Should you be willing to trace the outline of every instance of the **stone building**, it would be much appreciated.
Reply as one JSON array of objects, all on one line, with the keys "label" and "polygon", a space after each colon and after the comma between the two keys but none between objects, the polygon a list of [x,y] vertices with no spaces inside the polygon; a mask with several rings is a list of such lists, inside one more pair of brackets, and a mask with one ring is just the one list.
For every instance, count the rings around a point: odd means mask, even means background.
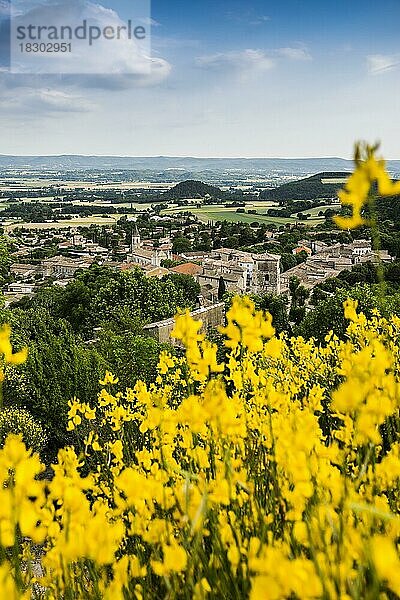
[{"label": "stone building", "polygon": [[[195,310],[190,314],[193,318],[202,322],[201,332],[206,334],[208,329],[214,329],[220,325],[224,325],[225,315],[225,307],[224,303],[220,303]],[[168,343],[174,345],[180,345],[180,342],[170,337],[175,325],[175,320],[172,318],[159,322],[150,324],[144,327],[144,334],[155,339],[160,343]]]},{"label": "stone building", "polygon": [[276,294],[281,294],[280,256],[267,253],[258,255],[253,253],[254,267],[251,285],[251,293],[262,295],[269,293]]},{"label": "stone building", "polygon": [[142,266],[152,265],[154,267],[160,267],[163,260],[172,260],[172,244],[165,243],[158,248],[151,249],[147,249],[143,247],[139,232],[136,223],[132,231],[131,246],[130,253],[127,258],[127,261]]},{"label": "stone building", "polygon": [[222,248],[217,250],[212,251],[210,255],[201,262],[204,272],[198,278],[200,284],[213,284],[217,287],[221,277],[224,279],[227,290],[245,294],[248,293],[253,294],[280,293],[280,256],[267,253],[261,254],[255,254],[226,248]]},{"label": "stone building", "polygon": [[387,262],[391,262],[393,259],[386,250],[382,250],[378,253],[373,250],[370,240],[356,240],[349,244],[342,244],[338,243],[331,246],[325,246],[318,252],[302,263],[283,273],[281,277],[281,289],[282,293],[287,293],[289,289],[289,282],[292,277],[297,277],[302,285],[308,289],[310,289],[330,278],[335,278],[343,271],[350,271],[355,265],[368,262],[377,263],[378,261]]},{"label": "stone building", "polygon": [[79,269],[88,269],[94,262],[94,258],[71,258],[60,256],[56,256],[45,260],[41,264],[41,269],[44,277],[54,277],[62,279],[72,278]]}]

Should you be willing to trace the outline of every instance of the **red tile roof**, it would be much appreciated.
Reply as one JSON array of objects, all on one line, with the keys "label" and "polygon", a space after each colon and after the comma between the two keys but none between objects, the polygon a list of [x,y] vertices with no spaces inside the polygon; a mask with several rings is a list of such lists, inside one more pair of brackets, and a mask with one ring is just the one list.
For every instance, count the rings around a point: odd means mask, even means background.
[{"label": "red tile roof", "polygon": [[192,276],[200,274],[203,272],[203,268],[200,266],[194,263],[189,262],[177,266],[171,269],[172,272],[180,274],[188,275],[192,275]]}]

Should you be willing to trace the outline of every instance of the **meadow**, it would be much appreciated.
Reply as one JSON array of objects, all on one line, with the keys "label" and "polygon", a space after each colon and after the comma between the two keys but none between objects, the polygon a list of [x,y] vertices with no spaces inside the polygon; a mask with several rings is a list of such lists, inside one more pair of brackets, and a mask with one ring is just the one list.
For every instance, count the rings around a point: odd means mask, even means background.
[{"label": "meadow", "polygon": [[[296,215],[287,218],[270,216],[266,214],[268,208],[279,206],[272,201],[246,202],[246,214],[236,212],[237,207],[226,207],[222,205],[204,205],[200,208],[196,208],[196,201],[192,199],[192,204],[185,207],[180,207],[170,202],[168,209],[162,211],[161,215],[169,216],[176,213],[189,212],[194,215],[203,223],[225,220],[234,223],[251,223],[256,222],[261,224],[281,226],[298,222]],[[32,178],[22,178],[12,182],[6,181],[0,182],[0,190],[4,192],[17,190],[23,193],[25,189],[33,190],[52,186],[56,188],[71,191],[84,189],[91,192],[110,190],[111,191],[135,191],[139,189],[164,191],[171,188],[172,183],[158,184],[146,182],[111,182],[75,181],[51,179],[38,179]],[[108,219],[94,215],[79,220],[61,221],[56,224],[61,228],[77,225],[106,224],[114,224],[115,220],[111,215]],[[72,201],[75,206],[99,206],[122,207],[131,208],[130,202],[119,204],[111,202],[107,203],[97,200],[93,202]],[[318,216],[318,212],[331,206],[323,206],[309,211],[312,217],[306,221],[309,226],[316,226],[325,219]],[[41,202],[50,203],[54,201],[52,196],[32,198],[22,197],[21,199],[26,202]],[[139,211],[151,209],[151,203],[139,204],[134,202],[132,206]],[[46,229],[50,227],[48,223],[40,224],[26,224],[29,229]],[[17,225],[11,221],[5,225],[8,230],[14,229]],[[248,210],[255,210],[258,214],[248,214]]]},{"label": "meadow", "polygon": [[26,229],[36,230],[55,229],[53,228],[64,229],[72,227],[88,227],[91,225],[113,225],[123,216],[123,214],[112,216],[98,216],[94,215],[89,217],[79,217],[72,219],[61,220],[41,223],[34,223],[18,221],[7,221],[3,223],[4,232],[9,232],[17,228],[22,227]]},{"label": "meadow", "polygon": [[125,191],[143,189],[151,190],[152,189],[160,189],[167,190],[172,187],[173,183],[156,183],[144,181],[131,181],[122,182],[118,181],[96,182],[89,178],[81,181],[64,179],[41,178],[29,177],[23,177],[13,178],[9,176],[6,180],[0,182],[0,191],[22,191],[25,189],[60,188],[72,191],[79,189],[83,189],[91,191],[112,190],[118,190]]},{"label": "meadow", "polygon": [[[270,216],[266,214],[267,209],[278,205],[272,202],[248,202],[245,209],[247,214],[236,212],[237,207],[227,208],[222,205],[204,205],[200,208],[192,206],[179,207],[175,204],[171,204],[168,209],[161,211],[161,216],[169,216],[186,212],[191,213],[204,223],[226,220],[230,222],[247,223],[262,223],[279,226],[288,224],[294,224],[298,222],[297,216],[285,218]],[[74,219],[61,220],[50,223],[24,223],[10,220],[4,222],[5,231],[10,231],[22,225],[29,229],[48,229],[56,226],[60,228],[67,228],[73,226],[108,225],[113,224],[123,216],[123,214],[103,216],[97,215],[86,217],[78,217]],[[134,208],[139,212],[150,210],[152,203],[105,203],[100,201],[88,202],[72,201],[73,205],[78,206],[93,207],[95,212],[95,206],[107,206],[119,208]],[[315,226],[325,219],[318,216],[318,212],[333,206],[325,206],[307,211],[313,215],[307,222],[309,226]],[[25,198],[24,202],[45,202],[50,204],[55,201],[51,197],[47,198]],[[0,209],[5,208],[9,205],[5,202],[0,204]],[[248,214],[248,210],[256,210],[258,214]]]},{"label": "meadow", "polygon": [[[278,206],[275,202],[246,202],[246,214],[242,213],[237,213],[237,207],[231,207],[227,208],[223,205],[219,206],[214,204],[208,205],[204,205],[199,208],[192,206],[179,207],[173,206],[161,212],[162,215],[169,215],[177,213],[188,212],[194,215],[201,221],[205,223],[226,220],[226,221],[244,223],[264,223],[269,225],[273,224],[277,226],[289,224],[294,224],[298,222],[298,218],[294,215],[288,218],[270,216],[266,214],[267,209]],[[332,206],[323,206],[316,209],[312,209],[308,211],[313,216],[305,222],[310,226],[314,226],[324,221],[324,217],[319,217],[318,212],[327,208],[332,208]],[[258,214],[248,214],[248,210],[256,210]]]}]

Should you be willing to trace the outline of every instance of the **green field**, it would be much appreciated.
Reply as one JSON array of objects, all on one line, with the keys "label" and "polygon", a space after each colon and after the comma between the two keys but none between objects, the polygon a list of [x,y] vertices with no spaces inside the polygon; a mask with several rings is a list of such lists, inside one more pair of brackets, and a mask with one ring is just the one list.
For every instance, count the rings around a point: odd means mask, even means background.
[{"label": "green field", "polygon": [[[189,206],[181,207],[171,207],[160,214],[167,215],[185,212],[189,212],[196,216],[201,222],[213,222],[225,220],[231,222],[251,223],[254,222],[269,224],[274,224],[278,226],[299,222],[296,217],[285,218],[281,217],[273,217],[266,214],[267,210],[272,207],[277,206],[274,202],[255,202],[251,203],[246,203],[246,213],[236,213],[237,207],[227,208],[225,206],[209,205],[205,205],[199,208]],[[314,216],[306,222],[313,226],[323,222],[324,218],[318,217],[318,212],[327,207],[321,207],[308,211]],[[257,210],[257,214],[248,214],[248,210]]]},{"label": "green field", "polygon": [[6,222],[3,226],[5,231],[11,231],[17,228],[23,228],[35,230],[42,229],[62,229],[70,227],[74,227],[96,225],[113,225],[124,215],[120,215],[100,217],[102,216],[81,217],[74,219],[42,223],[25,223],[21,221],[15,222]]},{"label": "green field", "polygon": [[336,204],[334,204],[324,205],[304,211],[305,213],[310,214],[311,214],[313,218],[318,216],[319,211],[324,211],[328,209],[332,209],[336,211],[334,212],[339,212],[341,207],[340,203]]},{"label": "green field", "polygon": [[[119,203],[113,203],[103,202],[99,200],[92,202],[82,202],[78,200],[75,200],[70,203],[75,206],[92,207],[104,207],[127,208],[133,207],[138,211],[144,211],[152,207],[152,203],[133,203],[129,202]],[[33,197],[31,198],[25,197],[21,198],[21,202],[28,203],[32,203],[36,202],[40,203],[49,204],[60,203],[52,197]],[[9,203],[5,202],[0,202],[0,210],[9,206]]]},{"label": "green field", "polygon": [[[246,213],[237,213],[237,207],[231,207],[219,206],[214,204],[202,206],[198,209],[196,204],[180,207],[171,203],[168,209],[162,211],[161,215],[169,216],[178,213],[189,212],[196,216],[201,222],[213,222],[225,220],[234,223],[251,223],[255,222],[278,226],[297,223],[298,219],[295,214],[288,218],[270,216],[266,214],[269,208],[279,205],[271,201],[249,202],[245,206]],[[40,229],[63,228],[94,225],[112,225],[124,215],[121,214],[102,216],[96,215],[47,223],[28,223],[16,222],[11,220],[5,223],[5,229],[9,231],[21,226],[31,229]],[[329,204],[311,209],[306,212],[312,215],[307,221],[302,222],[314,227],[325,220],[317,215],[322,210],[332,208],[339,211],[340,205]],[[74,201],[73,205],[91,206],[130,207],[132,203],[116,204],[107,204],[100,202],[84,202]],[[132,206],[141,212],[151,208],[151,204],[134,204]],[[8,202],[0,203],[0,210],[8,207]],[[256,210],[258,214],[249,214],[248,210]],[[39,199],[27,199],[27,201],[40,200]],[[42,199],[48,202],[51,199]]]},{"label": "green field", "polygon": [[[93,191],[113,190],[132,191],[140,189],[158,189],[169,190],[173,185],[173,183],[158,183],[143,181],[121,182],[117,181],[101,182],[95,182],[87,180],[78,181],[74,180],[44,179],[39,179],[27,177],[15,179],[12,184],[5,182],[0,179],[0,191],[22,191],[28,189],[40,189],[46,187],[50,187],[66,189],[72,191],[79,189],[83,189]],[[11,177],[7,177],[8,181],[14,179]]]},{"label": "green field", "polygon": [[75,206],[111,207],[118,208],[131,208],[131,206],[139,212],[145,211],[151,208],[152,204],[150,203],[133,203],[129,202],[121,203],[107,203],[99,201],[87,202],[74,201],[71,203]]},{"label": "green field", "polygon": [[255,214],[251,214],[235,213],[237,212],[228,209],[220,210],[216,209],[212,210],[195,210],[192,211],[201,221],[206,222],[211,221],[213,222],[226,220],[232,222],[252,223],[254,222],[270,224],[283,225],[296,222],[296,219],[292,218],[288,218],[272,217],[261,213]]}]

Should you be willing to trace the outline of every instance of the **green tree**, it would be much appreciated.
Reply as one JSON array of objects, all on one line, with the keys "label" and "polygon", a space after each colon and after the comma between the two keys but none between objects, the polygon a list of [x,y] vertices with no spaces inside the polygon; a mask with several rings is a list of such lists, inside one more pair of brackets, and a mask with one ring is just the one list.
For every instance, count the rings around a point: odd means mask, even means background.
[{"label": "green tree", "polygon": [[267,295],[253,297],[257,307],[257,308],[270,313],[273,318],[273,325],[277,334],[288,331],[289,327],[288,306],[287,307],[288,302],[286,296],[280,296],[273,294],[265,294]]},{"label": "green tree", "polygon": [[95,348],[85,344],[76,337],[66,321],[52,318],[45,309],[37,310],[30,309],[26,311],[18,310],[3,310],[0,314],[0,322],[11,324],[13,346],[18,349],[26,345],[29,349],[27,362],[22,365],[7,370],[4,391],[5,405],[26,409],[48,430],[49,444],[49,451],[54,454],[58,448],[71,441],[71,437],[66,432],[68,408],[68,401],[77,396],[82,402],[95,402],[99,388],[98,381],[104,374],[108,365]]},{"label": "green tree", "polygon": [[310,293],[305,287],[301,285],[300,280],[296,277],[291,277],[289,283],[289,292],[291,300],[289,316],[289,320],[295,323],[295,324],[299,324],[303,319],[305,315],[306,311],[305,305],[306,301],[309,297]]},{"label": "green tree", "polygon": [[221,301],[224,297],[227,290],[226,291],[226,286],[224,278],[221,276],[219,280],[218,293],[218,300],[220,300]]},{"label": "green tree", "polygon": [[46,308],[53,317],[67,320],[75,332],[89,340],[95,337],[94,330],[104,324],[123,331],[130,322],[136,332],[140,324],[162,320],[174,316],[178,308],[192,307],[196,302],[199,291],[198,285],[191,277],[175,274],[167,277],[160,281],[156,278],[147,278],[140,269],[130,272],[121,272],[95,265],[91,268],[78,274],[75,280],[63,288],[53,287],[41,290],[32,300],[28,299],[18,305],[22,308]]},{"label": "green tree", "polygon": [[315,308],[307,314],[299,326],[295,329],[295,335],[300,335],[308,339],[312,337],[321,343],[324,343],[325,337],[331,330],[343,340],[345,337],[347,328],[349,323],[344,317],[343,304],[348,297],[359,301],[359,311],[363,312],[368,318],[372,318],[374,309],[378,309],[384,317],[391,314],[400,315],[400,294],[386,295],[382,295],[380,286],[363,285],[358,285],[350,289],[338,289],[333,296],[319,303]]},{"label": "green tree", "polygon": [[176,289],[181,291],[184,299],[184,307],[194,308],[197,303],[200,292],[200,285],[191,275],[179,274],[174,273],[169,275],[164,276],[162,280],[164,282],[171,281],[174,285]]},{"label": "green tree", "polygon": [[11,259],[9,253],[8,245],[7,240],[4,235],[0,235],[0,285],[3,286],[9,279],[9,270],[11,263]]},{"label": "green tree", "polygon": [[137,380],[141,380],[149,384],[154,382],[157,376],[157,368],[160,352],[164,347],[151,337],[138,336],[131,332],[117,333],[110,330],[104,329],[100,334],[99,340],[96,345],[97,350],[107,363],[108,367],[119,379],[120,388],[123,389],[134,386]]},{"label": "green tree", "polygon": [[186,252],[188,252],[192,250],[192,246],[191,242],[188,238],[184,237],[176,237],[173,241],[173,252],[176,254],[180,254]]}]

